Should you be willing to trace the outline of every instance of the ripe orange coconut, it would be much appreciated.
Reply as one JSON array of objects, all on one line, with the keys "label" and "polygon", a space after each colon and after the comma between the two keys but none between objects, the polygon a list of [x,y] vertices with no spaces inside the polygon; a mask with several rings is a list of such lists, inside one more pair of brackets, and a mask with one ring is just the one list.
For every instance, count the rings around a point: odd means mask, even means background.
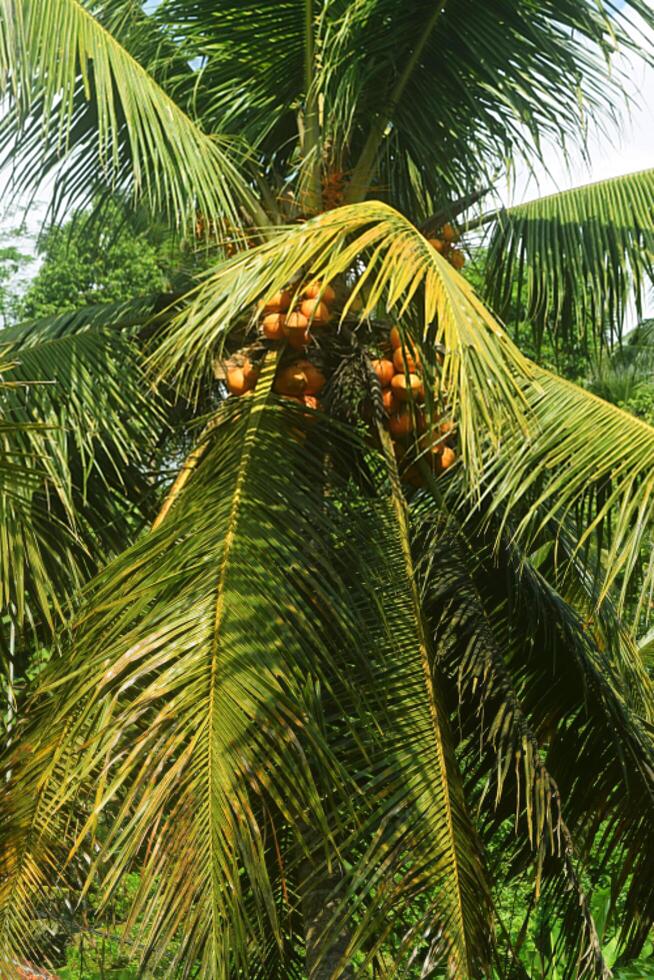
[{"label": "ripe orange coconut", "polygon": [[264,300],[259,304],[264,314],[285,312],[289,309],[292,297],[288,290],[281,290]]},{"label": "ripe orange coconut", "polygon": [[392,347],[396,349],[401,347],[402,340],[400,332],[397,327],[393,327],[390,332],[389,337]]},{"label": "ripe orange coconut", "polygon": [[317,367],[308,360],[302,359],[282,369],[275,378],[274,389],[276,393],[288,396],[314,396],[324,387],[325,377]]},{"label": "ripe orange coconut", "polygon": [[386,388],[382,390],[382,405],[386,412],[389,413],[396,411],[398,407],[398,403],[393,391],[391,388]]},{"label": "ripe orange coconut", "polygon": [[247,382],[242,368],[232,365],[227,368],[226,373],[226,383],[230,394],[237,396],[245,394],[252,387]]},{"label": "ripe orange coconut", "polygon": [[318,326],[326,324],[330,318],[330,313],[326,304],[322,301],[316,298],[312,298],[303,300],[300,306],[300,313],[306,317],[313,325]]},{"label": "ripe orange coconut", "polygon": [[415,412],[407,405],[402,405],[390,416],[388,425],[390,434],[395,438],[399,439],[406,438],[412,434],[415,430],[421,431],[424,427],[424,416],[419,412]]},{"label": "ripe orange coconut", "polygon": [[438,238],[431,238],[427,241],[434,249],[436,251],[441,254],[446,251],[446,243],[442,240]]},{"label": "ripe orange coconut", "polygon": [[460,239],[460,235],[456,228],[450,223],[446,223],[441,230],[441,235],[444,240],[449,243],[456,242]]},{"label": "ripe orange coconut", "polygon": [[335,290],[328,284],[323,285],[320,281],[313,281],[303,290],[303,297],[308,300],[314,299],[318,299],[329,306],[334,303],[336,296]]},{"label": "ripe orange coconut", "polygon": [[252,363],[249,358],[246,357],[242,365],[243,374],[246,385],[250,388],[255,388],[259,377],[260,369],[258,365]]},{"label": "ripe orange coconut", "polygon": [[375,359],[371,361],[371,367],[373,371],[379,379],[382,388],[388,387],[391,384],[395,371],[393,363],[390,359],[384,358],[379,359]]},{"label": "ripe orange coconut", "polygon": [[403,402],[424,399],[424,386],[419,376],[415,373],[411,373],[407,375],[398,373],[393,376],[391,386],[393,392],[398,401]]},{"label": "ripe orange coconut", "polygon": [[270,340],[277,341],[285,339],[284,327],[286,320],[286,316],[282,313],[270,313],[263,318],[262,325],[262,331],[265,337]]},{"label": "ripe orange coconut", "polygon": [[449,446],[444,446],[439,458],[439,466],[441,470],[445,470],[451,467],[455,462],[457,457],[455,452]]},{"label": "ripe orange coconut", "polygon": [[393,362],[396,372],[401,373],[415,373],[419,364],[419,358],[416,350],[407,346],[403,349],[399,347],[395,349],[393,357]]},{"label": "ripe orange coconut", "polygon": [[309,321],[301,312],[295,311],[288,315],[284,324],[283,329],[290,346],[297,349],[306,346],[310,340],[310,335],[308,331]]},{"label": "ripe orange coconut", "polygon": [[452,249],[449,255],[449,259],[450,263],[453,267],[459,271],[465,266],[466,261],[464,253],[459,249]]}]

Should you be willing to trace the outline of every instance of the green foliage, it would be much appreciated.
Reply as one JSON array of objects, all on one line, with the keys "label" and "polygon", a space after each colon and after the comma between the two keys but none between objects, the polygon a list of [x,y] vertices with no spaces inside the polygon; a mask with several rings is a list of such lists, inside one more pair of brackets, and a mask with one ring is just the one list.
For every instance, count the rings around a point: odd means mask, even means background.
[{"label": "green foliage", "polygon": [[11,284],[19,270],[31,261],[32,257],[23,252],[14,245],[0,246],[0,316],[5,326],[15,316],[16,299]]},{"label": "green foliage", "polygon": [[[0,151],[10,155],[20,190],[56,173],[56,204],[83,207],[77,223],[44,239],[50,253],[25,309],[45,316],[3,332],[16,386],[1,390],[0,563],[5,622],[36,625],[26,678],[37,689],[17,706],[0,772],[0,972],[19,959],[53,963],[73,976],[97,972],[213,976],[284,980],[337,975],[348,961],[361,976],[508,976],[520,959],[532,974],[603,980],[617,956],[626,968],[644,954],[654,915],[652,685],[620,612],[647,609],[654,575],[654,429],[644,421],[560,376],[582,376],[580,356],[612,336],[631,279],[650,273],[651,179],[640,174],[535,206],[495,223],[495,295],[510,310],[508,332],[418,228],[434,212],[458,219],[497,169],[538,154],[543,137],[578,139],[587,114],[613,110],[620,81],[606,69],[633,13],[654,24],[651,4],[561,0],[470,0],[465,4],[385,0],[163,0],[150,15],[133,0],[4,0],[0,6],[0,74],[7,111],[0,124]],[[452,414],[458,464],[437,480],[421,457],[422,489],[403,488],[368,360],[393,324],[420,356],[428,427]],[[319,414],[273,394],[274,365],[257,327],[257,301],[311,275],[333,283],[339,303],[331,327],[308,345],[330,377]],[[165,293],[155,243],[123,234],[111,214],[116,192],[213,244],[197,289]],[[219,359],[244,352],[266,361],[253,396],[224,402]],[[340,412],[350,377],[362,392],[365,419]],[[505,901],[510,891],[532,913],[517,934]],[[153,524],[171,460],[179,472]],[[508,915],[498,943],[493,936],[493,904]],[[612,364],[614,392],[634,365]],[[94,305],[63,314],[74,296]],[[622,387],[623,403],[644,389]],[[9,642],[8,678],[17,660]]]},{"label": "green foliage", "polygon": [[53,227],[44,233],[39,243],[39,252],[42,258],[40,267],[18,305],[18,317],[25,320],[45,317],[94,304],[117,302],[166,289],[168,285],[160,251],[146,233],[135,230],[117,209],[104,214],[102,222],[83,212],[74,216],[63,227]]}]

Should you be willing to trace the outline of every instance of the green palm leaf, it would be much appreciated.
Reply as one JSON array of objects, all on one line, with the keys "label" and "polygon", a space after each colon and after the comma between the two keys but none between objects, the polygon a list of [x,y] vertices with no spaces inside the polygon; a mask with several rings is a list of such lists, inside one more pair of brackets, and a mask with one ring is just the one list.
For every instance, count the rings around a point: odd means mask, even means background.
[{"label": "green palm leaf", "polygon": [[[488,957],[489,927],[483,876],[434,689],[431,693],[403,549],[386,539],[394,510],[380,500],[388,525],[378,524],[378,509],[341,483],[325,459],[337,460],[344,437],[333,431],[323,452],[307,452],[302,439],[302,411],[268,403],[269,372],[255,398],[223,408],[210,432],[210,445],[157,530],[125,553],[96,580],[74,628],[74,657],[56,665],[41,695],[30,737],[39,760],[60,743],[61,767],[48,773],[11,754],[5,764],[12,772],[8,797],[33,801],[29,825],[40,828],[26,845],[19,826],[3,843],[13,851],[27,846],[25,861],[4,881],[3,956],[29,943],[30,919],[45,899],[27,873],[43,854],[57,852],[49,836],[74,799],[78,814],[88,813],[88,826],[71,828],[79,848],[102,818],[101,848],[91,874],[108,896],[127,867],[140,867],[142,884],[131,915],[139,917],[146,969],[156,966],[172,938],[178,941],[172,970],[196,963],[202,972],[228,975],[239,968],[266,976],[293,969],[298,956],[296,895],[302,904],[324,877],[332,915],[322,921],[319,950],[326,956],[343,932],[342,955],[372,957],[389,929],[407,920],[415,895],[431,895],[424,917],[403,936],[397,962],[419,955],[428,964],[455,962],[461,976],[475,976]],[[30,788],[38,768],[46,793],[41,804]],[[377,670],[388,678],[388,687],[377,685]]]},{"label": "green palm leaf", "polygon": [[620,336],[629,301],[633,298],[640,315],[645,291],[651,284],[654,273],[654,170],[646,170],[558,193],[484,217],[483,221],[494,220],[487,265],[487,295],[492,306],[503,316],[515,299],[524,305],[525,319],[535,321],[539,334],[547,328],[557,344],[564,344],[579,336],[603,340]]},{"label": "green palm leaf", "polygon": [[188,221],[198,208],[209,220],[241,224],[240,205],[254,204],[238,170],[238,156],[233,145],[218,137],[207,135],[166,93],[80,0],[56,0],[45,7],[30,0],[5,0],[0,21],[0,76],[11,107],[0,133],[0,142],[13,159],[30,163],[15,176],[18,191],[33,189],[47,172],[64,161],[63,179],[78,197],[84,189],[95,189],[101,172],[106,188],[129,185],[136,196],[144,195],[154,209],[166,208],[175,221]]},{"label": "green palm leaf", "polygon": [[[521,509],[517,533],[527,536],[543,502],[549,515],[562,519],[572,514],[580,524],[580,547],[601,533],[608,552],[602,597],[619,581],[622,602],[639,587],[643,603],[654,576],[654,567],[642,565],[641,547],[649,541],[652,527],[654,432],[649,425],[533,364],[522,355],[470,287],[407,220],[385,204],[370,202],[342,208],[276,234],[274,239],[220,266],[201,283],[187,307],[159,337],[154,366],[185,389],[197,388],[210,369],[211,359],[225,349],[232,331],[256,332],[255,302],[308,274],[327,280],[351,282],[351,291],[342,313],[342,323],[357,332],[369,317],[386,324],[397,322],[407,342],[417,344],[427,377],[427,410],[435,419],[443,412],[443,390],[457,422],[459,443],[474,506],[482,487],[496,512],[509,515],[515,507]],[[436,343],[446,347],[443,365],[437,365]],[[352,304],[360,297],[363,309],[351,315]]]},{"label": "green palm leaf", "polygon": [[10,383],[2,392],[6,458],[20,471],[29,472],[29,480],[19,489],[8,480],[1,493],[3,550],[0,576],[4,610],[13,607],[19,625],[27,612],[34,623],[42,617],[52,625],[52,615],[61,616],[66,603],[101,560],[101,554],[122,549],[153,506],[158,485],[144,473],[143,462],[148,456],[155,465],[158,440],[165,429],[163,407],[145,380],[136,349],[128,334],[87,326],[76,332],[64,317],[19,330],[0,333],[0,344],[12,362],[4,376]]},{"label": "green palm leaf", "polygon": [[[542,547],[557,537],[556,526],[542,532],[538,571],[507,533],[498,544],[491,530],[479,522],[469,522],[465,507],[435,509],[424,501],[415,505],[423,585],[442,672],[456,690],[459,751],[470,779],[469,789],[481,813],[486,843],[493,840],[511,877],[533,861],[537,896],[542,876],[544,901],[552,904],[551,915],[565,924],[559,935],[568,976],[605,976],[598,940],[580,880],[585,863],[601,857],[616,861],[615,875],[630,881],[624,892],[629,909],[620,939],[633,956],[646,938],[653,904],[649,846],[651,810],[653,743],[638,710],[654,701],[651,683],[643,671],[634,670],[633,652],[625,640],[604,648],[552,583],[570,584],[570,569],[562,576],[553,550]],[[582,576],[577,583],[577,595],[585,591],[592,606],[592,583]],[[631,703],[625,703],[625,692],[632,689]],[[593,779],[582,778],[593,767]]]},{"label": "green palm leaf", "polygon": [[[368,202],[341,208],[275,234],[274,239],[222,265],[205,277],[182,312],[158,338],[153,363],[166,379],[172,379],[184,390],[194,392],[208,375],[213,357],[222,353],[231,332],[239,328],[255,334],[255,303],[307,273],[329,282],[350,276],[360,262],[366,268],[356,281],[342,314],[345,320],[357,298],[363,303],[355,323],[376,315],[399,323],[407,341],[417,344],[432,375],[428,407],[437,413],[439,388],[444,388],[459,420],[461,447],[472,475],[477,471],[486,440],[498,440],[508,424],[525,429],[523,379],[532,377],[533,369],[467,284],[406,218],[381,202]],[[435,343],[443,343],[447,351],[441,371],[436,371]]]}]

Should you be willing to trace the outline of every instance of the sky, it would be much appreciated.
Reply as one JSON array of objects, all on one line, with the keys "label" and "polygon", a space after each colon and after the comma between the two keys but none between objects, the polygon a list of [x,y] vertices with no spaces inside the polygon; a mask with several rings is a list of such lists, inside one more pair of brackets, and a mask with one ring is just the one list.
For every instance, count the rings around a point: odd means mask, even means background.
[{"label": "sky", "polygon": [[[497,188],[499,198],[504,205],[519,203],[544,194],[654,166],[654,66],[646,64],[634,54],[622,54],[618,64],[628,79],[627,90],[631,100],[630,108],[624,110],[621,129],[614,129],[609,137],[597,132],[591,133],[588,164],[577,154],[569,166],[558,148],[553,146],[544,147],[545,166],[538,165],[532,175],[525,167],[519,168],[512,185],[502,181]],[[0,216],[0,245],[16,244],[25,251],[33,251],[33,238],[38,229],[47,205],[47,188],[41,193],[37,206],[32,208],[27,216],[28,235],[16,237],[7,233],[17,225],[17,214]],[[654,47],[654,32],[647,32],[641,23],[634,17],[634,30],[649,34]],[[36,271],[37,263],[32,262],[24,269],[23,278]],[[647,313],[654,316],[654,289],[648,303]]]}]

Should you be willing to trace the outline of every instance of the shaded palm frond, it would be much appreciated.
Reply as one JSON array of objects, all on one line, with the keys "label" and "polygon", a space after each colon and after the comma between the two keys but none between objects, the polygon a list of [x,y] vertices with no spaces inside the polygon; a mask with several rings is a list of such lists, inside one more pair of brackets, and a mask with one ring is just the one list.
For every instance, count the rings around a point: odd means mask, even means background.
[{"label": "shaded palm frond", "polygon": [[496,217],[488,253],[486,290],[489,302],[502,316],[515,299],[524,305],[524,317],[534,322],[539,335],[546,329],[559,347],[577,338],[605,341],[620,337],[629,302],[633,298],[640,315],[645,292],[654,276],[654,170],[647,170],[575,188],[502,211]]},{"label": "shaded palm frond", "polygon": [[583,141],[583,115],[615,114],[620,98],[620,76],[608,77],[606,64],[619,45],[634,46],[629,16],[635,11],[651,23],[651,13],[641,1],[617,13],[611,3],[544,2],[538,5],[508,2],[452,4],[415,0],[398,5],[391,0],[372,0],[337,7],[325,43],[324,65],[327,142],[337,158],[345,149],[349,159],[340,166],[352,176],[347,201],[357,200],[371,192],[398,207],[406,206],[417,219],[425,217],[430,204],[438,207],[453,191],[470,190],[508,160],[524,154],[532,163],[548,133],[558,145]]},{"label": "shaded palm frond", "polygon": [[[505,534],[499,547],[490,529],[453,510],[447,517],[424,503],[418,526],[426,599],[432,618],[441,668],[454,686],[452,697],[466,773],[477,798],[488,840],[504,840],[500,850],[509,874],[535,863],[536,898],[541,878],[545,902],[551,902],[564,926],[559,935],[569,976],[604,976],[598,941],[580,882],[589,861],[610,864],[625,893],[629,913],[624,919],[621,939],[629,955],[636,955],[647,936],[654,915],[649,838],[651,834],[654,745],[638,709],[653,700],[652,685],[644,671],[634,671],[633,652],[625,642],[603,648],[588,623],[561,597],[552,583],[561,581],[553,548],[544,548],[547,539],[556,540],[556,526],[544,533],[535,555],[539,566]],[[587,604],[593,606],[592,583],[582,576],[576,590],[588,594]]]},{"label": "shaded palm frond", "polygon": [[[167,31],[182,39],[193,58],[203,61],[195,85],[196,111],[210,129],[245,137],[248,144],[265,155],[267,163],[274,161],[277,168],[284,168],[297,150],[298,128],[296,112],[304,96],[305,0],[225,0],[218,9],[208,0],[192,3],[182,0],[164,0],[155,13],[156,20]],[[316,4],[316,21],[322,5]]]},{"label": "shaded palm frond", "polygon": [[46,6],[27,0],[5,0],[0,26],[0,75],[10,107],[0,130],[0,147],[21,168],[14,173],[18,192],[34,189],[47,174],[56,169],[58,185],[78,201],[83,193],[97,189],[100,174],[106,187],[129,187],[136,196],[144,195],[154,209],[167,209],[173,220],[185,224],[199,209],[209,220],[241,224],[240,205],[253,205],[253,199],[239,172],[236,146],[219,137],[208,135],[182,110],[80,0],[54,0]]},{"label": "shaded palm frond", "polygon": [[21,624],[28,609],[33,620],[62,613],[62,607],[108,553],[121,550],[151,513],[157,497],[158,442],[166,425],[161,401],[143,376],[137,350],[127,335],[101,329],[47,334],[34,328],[25,344],[8,344],[3,348],[13,361],[3,377],[9,383],[2,391],[3,444],[7,461],[29,473],[29,484],[17,492],[9,480],[2,491],[3,558],[1,575],[3,608],[13,607]]}]

